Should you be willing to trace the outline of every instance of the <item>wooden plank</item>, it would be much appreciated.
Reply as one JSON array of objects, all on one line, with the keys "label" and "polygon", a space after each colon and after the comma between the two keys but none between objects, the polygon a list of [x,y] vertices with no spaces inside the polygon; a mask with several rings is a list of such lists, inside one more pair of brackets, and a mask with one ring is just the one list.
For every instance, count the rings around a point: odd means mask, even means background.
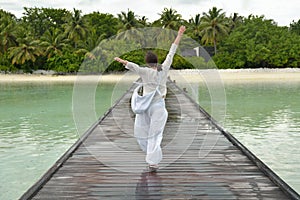
[{"label": "wooden plank", "polygon": [[[24,194],[20,199],[162,199],[284,199],[300,199],[298,194],[277,176],[274,184],[274,172],[269,173],[267,168],[231,135],[223,130],[208,114],[174,84],[169,81],[168,85],[169,91],[166,101],[169,116],[165,130],[162,144],[164,157],[160,170],[156,173],[145,172],[146,164],[144,158],[133,136],[133,120],[134,116],[131,112],[129,101],[132,88],[85,134],[46,174],[42,179]],[[111,144],[116,145],[112,148]]]}]

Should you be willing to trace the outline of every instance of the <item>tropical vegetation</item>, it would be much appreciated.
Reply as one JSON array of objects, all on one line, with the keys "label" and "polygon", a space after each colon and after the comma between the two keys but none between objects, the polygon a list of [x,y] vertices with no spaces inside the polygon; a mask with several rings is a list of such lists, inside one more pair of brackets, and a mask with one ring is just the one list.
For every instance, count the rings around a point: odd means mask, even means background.
[{"label": "tropical vegetation", "polygon": [[[115,16],[108,13],[95,12],[83,15],[82,11],[75,9],[71,10],[33,7],[35,8],[24,8],[23,16],[19,18],[7,11],[0,9],[0,71],[5,73],[18,72],[30,73],[36,70],[52,70],[58,73],[99,73],[125,70],[119,63],[113,62],[113,58],[117,55],[142,65],[145,52],[149,50],[155,51],[161,60],[165,57],[169,46],[173,39],[179,26],[183,24],[187,27],[187,33],[180,46],[180,54],[176,55],[172,67],[176,69],[197,68],[205,68],[210,67],[215,63],[217,68],[245,68],[270,67],[275,68],[300,67],[300,20],[291,22],[289,26],[278,26],[274,20],[252,15],[245,17],[235,13],[229,16],[221,9],[214,7],[205,12],[200,13],[189,19],[183,19],[181,14],[171,8],[164,8],[158,15],[158,19],[150,22],[146,16],[138,16],[131,10],[124,11]],[[203,56],[203,52],[198,52],[198,56],[192,52],[199,46],[198,51],[206,49],[212,59]]]}]

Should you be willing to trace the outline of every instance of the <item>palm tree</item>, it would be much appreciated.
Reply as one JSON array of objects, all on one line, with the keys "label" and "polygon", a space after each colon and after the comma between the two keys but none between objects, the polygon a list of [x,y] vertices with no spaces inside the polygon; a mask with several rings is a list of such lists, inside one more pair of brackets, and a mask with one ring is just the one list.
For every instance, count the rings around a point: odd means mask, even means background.
[{"label": "palm tree", "polygon": [[86,25],[84,21],[81,16],[81,11],[79,10],[74,9],[74,13],[67,19],[67,22],[65,26],[65,32],[67,35],[68,39],[69,39],[74,42],[74,47],[77,48],[77,43],[81,40],[82,40],[87,36],[88,30]]},{"label": "palm tree", "polygon": [[44,48],[45,48],[45,56],[47,56],[49,58],[55,55],[62,55],[62,49],[67,46],[66,40],[61,30],[57,28],[49,28],[51,29],[47,30],[41,38],[41,41],[40,46]]},{"label": "palm tree", "polygon": [[238,13],[234,13],[233,16],[232,15],[229,19],[229,32],[231,32],[237,27],[243,23],[244,19],[244,17],[238,15]]},{"label": "palm tree", "polygon": [[160,15],[160,19],[159,19],[161,24],[163,28],[167,28],[175,30],[179,27],[180,23],[182,23],[183,22],[182,17],[180,14],[178,14],[176,10],[171,8],[170,9],[166,8],[165,7],[163,11]]},{"label": "palm tree", "polygon": [[294,21],[294,19],[291,24],[290,22],[290,28],[289,29],[290,31],[300,35],[300,18],[298,21]]},{"label": "palm tree", "polygon": [[214,46],[214,51],[216,55],[217,51],[217,43],[220,39],[223,36],[228,34],[228,21],[225,16],[225,12],[222,12],[222,9],[218,9],[215,7],[211,8],[208,13],[203,13],[203,17],[201,19],[201,27],[202,31],[201,32],[202,40],[205,44],[205,45],[209,44],[213,44]]},{"label": "palm tree", "polygon": [[135,28],[142,27],[137,18],[137,17],[133,11],[130,11],[129,8],[127,13],[123,11],[122,10],[121,14],[118,14],[118,18],[122,24],[122,28],[121,26],[120,31],[124,31],[129,30],[133,28]]},{"label": "palm tree", "polygon": [[121,26],[118,32],[119,33],[117,37],[117,39],[132,40],[137,40],[135,39],[142,40],[142,37],[140,32],[137,28],[143,27],[143,26],[139,21],[133,11],[130,11],[129,8],[127,13],[122,11],[121,14],[118,14],[118,18],[121,23]]},{"label": "palm tree", "polygon": [[99,34],[97,34],[95,29],[91,29],[89,33],[89,37],[84,41],[82,41],[82,42],[79,46],[82,48],[86,49],[88,51],[92,51],[101,41],[107,37],[106,34],[97,35]]},{"label": "palm tree", "polygon": [[201,19],[200,14],[198,14],[193,18],[189,19],[189,26],[188,31],[190,31],[191,35],[192,38],[197,40],[201,40],[201,32],[200,25]]},{"label": "palm tree", "polygon": [[168,44],[173,40],[176,35],[177,32],[173,30],[177,30],[180,25],[184,22],[181,15],[177,13],[178,12],[174,9],[170,8],[171,9],[165,8],[164,9],[160,15],[160,18],[154,22],[153,21],[153,26],[163,27],[163,30],[159,30],[158,28],[158,32],[155,38],[154,38],[160,45],[161,43],[160,48],[167,48]]},{"label": "palm tree", "polygon": [[145,17],[147,16],[143,16],[138,19],[139,25],[140,23],[143,27],[147,27],[151,24],[148,22],[148,18]]},{"label": "palm tree", "polygon": [[[36,61],[36,57],[42,55],[43,53],[42,49],[38,46],[39,41],[33,41],[29,42],[23,43],[18,46],[14,47],[10,47],[8,50],[9,54],[9,56],[12,60],[12,64],[24,64],[26,60],[27,61],[32,61],[33,63]],[[27,41],[30,41],[28,38]]]},{"label": "palm tree", "polygon": [[16,32],[16,23],[10,16],[6,15],[2,16],[1,15],[0,24],[0,52],[5,53],[6,53],[9,47],[16,46],[18,45],[17,38],[15,34]]}]

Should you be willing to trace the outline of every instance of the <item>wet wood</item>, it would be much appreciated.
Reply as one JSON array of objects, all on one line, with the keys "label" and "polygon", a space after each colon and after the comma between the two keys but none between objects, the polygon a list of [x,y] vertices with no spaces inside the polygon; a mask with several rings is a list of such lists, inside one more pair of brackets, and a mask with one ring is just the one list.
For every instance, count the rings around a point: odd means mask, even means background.
[{"label": "wet wood", "polygon": [[157,173],[149,173],[146,169],[144,155],[140,150],[133,135],[134,115],[131,111],[129,101],[132,89],[127,93],[96,123],[57,162],[44,176],[23,195],[20,199],[163,199],[220,199],[224,200],[229,199],[300,199],[298,194],[293,190],[273,172],[250,152],[231,135],[225,131],[201,108],[184,92],[173,83],[169,81],[166,103],[169,116],[162,143],[164,158]]}]

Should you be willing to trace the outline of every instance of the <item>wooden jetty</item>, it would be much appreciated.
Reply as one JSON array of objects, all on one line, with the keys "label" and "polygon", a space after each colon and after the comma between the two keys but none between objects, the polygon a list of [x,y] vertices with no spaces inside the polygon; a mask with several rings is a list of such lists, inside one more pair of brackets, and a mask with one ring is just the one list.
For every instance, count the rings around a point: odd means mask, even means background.
[{"label": "wooden jetty", "polygon": [[215,200],[240,199],[250,200],[259,199],[300,199],[299,195],[252,153],[228,132],[222,129],[207,113],[173,82],[169,81],[166,103],[169,114],[162,145],[164,158],[157,173],[147,173],[144,155],[139,148],[133,135],[133,122],[134,116],[130,109],[130,98],[133,87],[129,89],[115,105],[102,117],[53,165],[44,176],[25,193],[20,199],[151,199],[211,199]]}]

